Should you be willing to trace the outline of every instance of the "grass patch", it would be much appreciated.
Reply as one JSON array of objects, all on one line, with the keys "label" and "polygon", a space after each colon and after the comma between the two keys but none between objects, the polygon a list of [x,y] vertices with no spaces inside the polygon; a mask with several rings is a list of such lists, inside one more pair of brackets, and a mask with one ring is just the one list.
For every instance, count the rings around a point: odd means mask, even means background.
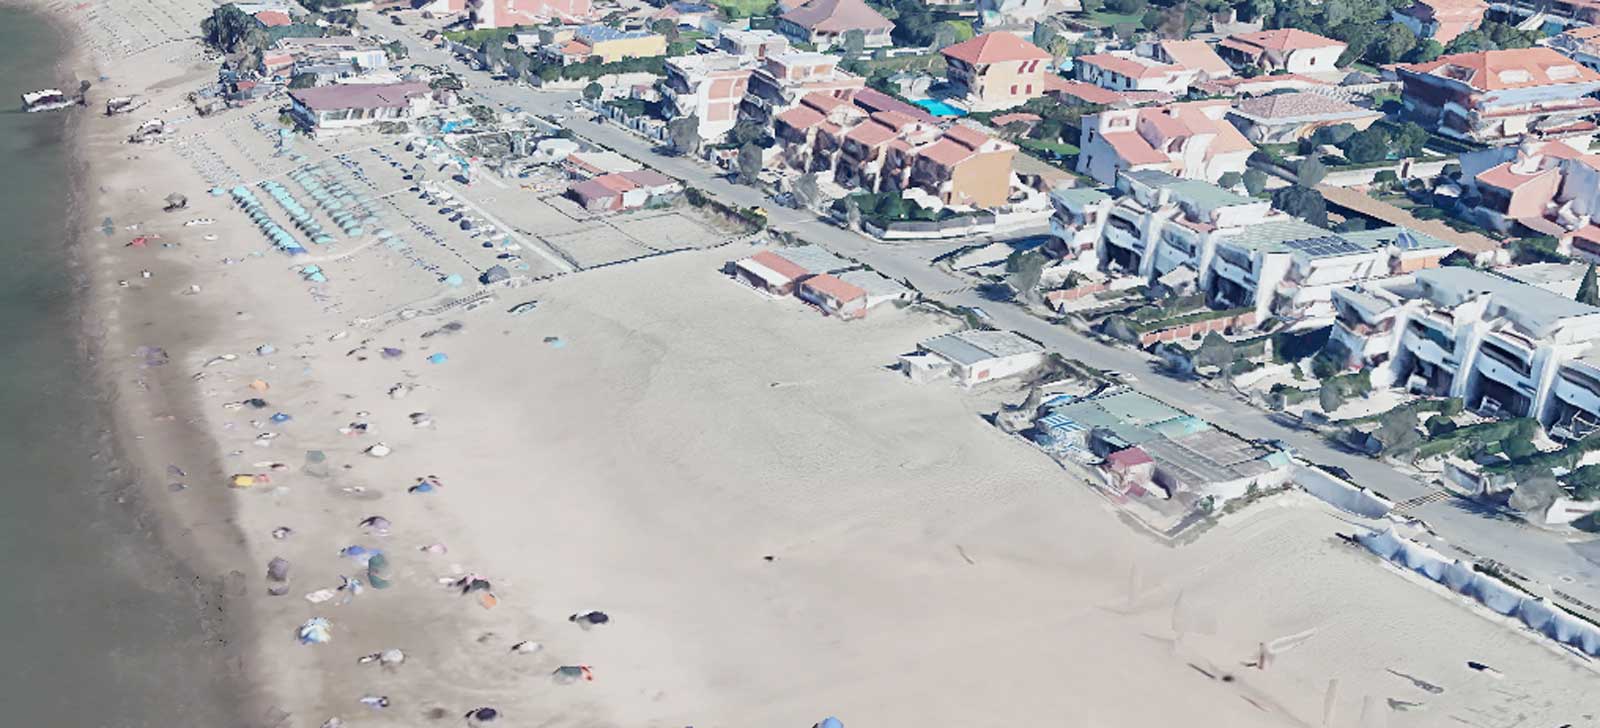
[{"label": "grass patch", "polygon": [[1064,157],[1079,155],[1080,149],[1075,145],[1064,142],[1051,142],[1034,139],[1023,139],[1018,142],[1019,146],[1027,150],[1043,152],[1060,155]]},{"label": "grass patch", "polygon": [[772,0],[710,0],[710,4],[718,8],[723,14],[732,19],[771,15],[776,3]]},{"label": "grass patch", "polygon": [[1110,27],[1120,24],[1132,24],[1137,25],[1141,23],[1143,18],[1143,13],[1133,14],[1120,14],[1102,10],[1088,14],[1086,18],[1089,22],[1101,25],[1105,27]]},{"label": "grass patch", "polygon": [[504,43],[509,36],[519,31],[516,27],[510,28],[489,28],[470,30],[452,31],[444,33],[444,37],[448,40],[475,48],[485,41]]}]

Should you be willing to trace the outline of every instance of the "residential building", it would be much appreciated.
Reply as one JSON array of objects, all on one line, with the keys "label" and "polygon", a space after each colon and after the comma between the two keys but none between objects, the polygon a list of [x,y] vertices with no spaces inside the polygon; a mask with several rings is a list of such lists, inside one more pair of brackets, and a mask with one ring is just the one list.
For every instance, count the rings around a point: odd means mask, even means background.
[{"label": "residential building", "polygon": [[791,47],[786,36],[770,30],[744,30],[728,27],[720,31],[717,41],[718,50],[743,58],[761,60],[771,55],[788,51]]},{"label": "residential building", "polygon": [[1191,69],[1197,72],[1197,80],[1206,81],[1232,77],[1235,73],[1226,61],[1221,58],[1210,44],[1201,40],[1179,40],[1167,39],[1154,42],[1145,54],[1158,61]]},{"label": "residential building", "polygon": [[1174,100],[1174,95],[1162,92],[1132,91],[1113,91],[1097,85],[1078,80],[1066,80],[1052,74],[1046,76],[1046,95],[1063,103],[1078,106],[1106,106],[1116,108],[1123,108],[1151,104],[1165,104]]},{"label": "residential building", "polygon": [[1440,133],[1488,145],[1511,145],[1529,134],[1541,139],[1592,135],[1596,127],[1590,118],[1600,107],[1600,100],[1590,95],[1600,90],[1600,75],[1547,47],[1532,48],[1453,54],[1427,63],[1399,66],[1396,70],[1403,84],[1402,98],[1406,116]]},{"label": "residential building", "polygon": [[1097,252],[1101,244],[1110,211],[1115,201],[1109,194],[1093,187],[1055,187],[1050,194],[1053,212],[1050,222],[1050,230],[1054,239],[1049,248],[1057,257],[1075,268],[1092,270],[1101,267]]},{"label": "residential building", "polygon": [[1331,291],[1357,282],[1435,265],[1454,248],[1447,243],[1422,234],[1393,227],[1346,233],[1331,233],[1272,209],[1269,201],[1241,196],[1201,181],[1177,179],[1164,172],[1149,170],[1122,173],[1117,184],[1124,193],[1106,212],[1096,257],[1099,267],[1119,269],[1147,281],[1171,280],[1175,271],[1186,270],[1178,279],[1192,279],[1216,308],[1250,308],[1258,322],[1272,316],[1306,324],[1332,317]]},{"label": "residential building", "polygon": [[668,118],[697,117],[699,137],[708,140],[721,139],[737,122],[739,105],[748,90],[749,79],[754,67],[753,62],[723,52],[675,57],[666,59],[664,79],[657,84],[663,100],[662,107]]},{"label": "residential building", "polygon": [[649,16],[652,24],[664,20],[669,20],[679,27],[698,30],[705,26],[707,20],[714,20],[717,16],[717,10],[714,6],[704,3],[679,0],[675,2],[671,2]]},{"label": "residential building", "polygon": [[844,130],[855,126],[867,118],[867,113],[845,99],[820,92],[805,95],[798,104],[778,114],[773,120],[774,139],[781,145],[780,159],[791,168],[804,172],[817,172],[832,171],[843,142]]},{"label": "residential building", "polygon": [[1299,74],[1261,75],[1249,78],[1243,77],[1220,78],[1196,82],[1193,86],[1194,90],[1205,95],[1227,97],[1244,97],[1264,95],[1285,91],[1315,91],[1332,89],[1338,84],[1325,78],[1315,78]]},{"label": "residential building", "polygon": [[1460,202],[1471,221],[1496,230],[1509,231],[1519,226],[1538,234],[1565,238],[1592,226],[1592,218],[1600,212],[1600,156],[1572,147],[1571,140],[1539,142],[1530,139],[1515,147],[1502,147],[1461,155],[1465,191]]},{"label": "residential building", "polygon": [[545,55],[563,63],[577,63],[593,58],[603,63],[611,63],[630,58],[647,58],[665,55],[667,46],[665,37],[654,32],[642,30],[629,31],[598,24],[589,24],[573,27],[556,26],[540,29],[540,36],[545,45]]},{"label": "residential building", "polygon": [[1465,32],[1477,29],[1482,23],[1489,6],[1484,0],[1414,0],[1409,6],[1392,10],[1391,17],[1393,21],[1408,28],[1421,40],[1432,40],[1445,46]]},{"label": "residential building", "polygon": [[357,36],[327,36],[323,37],[293,37],[280,39],[275,46],[277,54],[289,54],[299,63],[310,65],[323,64],[346,64],[353,67],[360,73],[385,70],[390,67],[388,53],[378,44]]},{"label": "residential building", "polygon": [[290,90],[291,113],[299,124],[314,133],[352,129],[388,121],[406,121],[428,113],[440,105],[448,105],[453,98],[450,92],[437,92],[421,81],[386,84],[339,84],[311,88]]},{"label": "residential building", "polygon": [[973,111],[991,111],[1011,108],[1044,95],[1049,67],[1053,59],[1049,53],[1011,33],[990,32],[940,50],[946,59],[948,81],[956,88],[954,101],[964,104]]},{"label": "residential building", "polygon": [[1570,29],[1547,40],[1549,46],[1556,49],[1589,69],[1600,71],[1600,26],[1584,26]]},{"label": "residential building", "polygon": [[469,18],[474,28],[504,28],[518,26],[540,26],[552,21],[570,23],[581,22],[595,16],[590,0],[433,0],[422,5],[420,9],[441,17],[456,16]]},{"label": "residential building", "polygon": [[1383,117],[1381,112],[1366,109],[1328,95],[1300,92],[1247,98],[1240,101],[1228,113],[1227,117],[1244,135],[1246,139],[1255,144],[1269,143],[1274,144],[1293,143],[1309,137],[1321,128],[1350,123],[1356,130],[1364,130]]},{"label": "residential building", "polygon": [[[878,191],[883,180],[882,173],[891,143],[898,140],[914,148],[939,137],[940,131],[931,124],[919,122],[907,115],[890,111],[872,113],[865,119],[844,130],[838,138],[837,157],[832,163],[835,182],[846,189],[857,188]],[[830,146],[825,139],[824,149]]]},{"label": "residential building", "polygon": [[678,181],[652,170],[637,170],[628,172],[603,174],[589,179],[575,182],[568,189],[568,194],[589,212],[608,212],[639,208],[682,192],[682,186]]},{"label": "residential building", "polygon": [[1061,12],[1082,9],[1077,0],[979,0],[976,5],[981,26],[986,29],[1005,27],[1032,28],[1033,24]]},{"label": "residential building", "polygon": [[1105,53],[1078,56],[1073,59],[1076,79],[1113,91],[1131,91],[1158,92],[1173,95],[1180,95],[1187,92],[1189,85],[1196,80],[1200,70],[1163,62],[1130,53]]},{"label": "residential building", "polygon": [[776,296],[786,296],[794,293],[800,283],[814,276],[826,274],[837,274],[858,266],[816,245],[799,245],[761,251],[730,264],[727,270],[733,278],[760,291]]},{"label": "residential building", "polygon": [[1021,374],[1042,365],[1047,357],[1043,345],[1010,331],[966,330],[937,337],[918,343],[916,353],[901,356],[899,368],[915,381],[922,382],[948,377],[965,387],[969,387]]},{"label": "residential building", "polygon": [[613,151],[607,150],[597,151],[578,151],[567,155],[561,162],[561,166],[568,175],[575,179],[586,179],[606,174],[640,171],[644,168],[639,163]]},{"label": "residential building", "polygon": [[1256,148],[1225,118],[1231,106],[1224,100],[1181,102],[1135,109],[1112,109],[1084,117],[1081,122],[1080,151],[1077,171],[1107,184],[1115,184],[1118,172],[1126,170],[1161,170],[1182,178],[1216,181],[1226,172],[1243,173],[1248,157]]},{"label": "residential building", "polygon": [[751,73],[747,93],[740,103],[740,117],[762,125],[768,125],[776,115],[798,104],[807,94],[818,93],[843,98],[847,98],[866,86],[863,78],[839,69],[840,56],[812,52],[789,51],[770,55]]},{"label": "residential building", "polygon": [[993,138],[976,129],[958,124],[950,127],[937,139],[927,144],[914,147],[906,140],[888,147],[884,174],[887,182],[897,178],[896,189],[918,188],[946,205],[970,206],[980,208],[998,207],[1009,202],[1012,188],[1012,165],[1018,146]]},{"label": "residential building", "polygon": [[894,25],[862,0],[812,0],[779,16],[775,29],[795,42],[807,43],[819,50],[826,50],[843,43],[846,34],[854,31],[862,34],[865,48],[887,47],[893,44],[890,35]]},{"label": "residential building", "polygon": [[1299,74],[1338,73],[1337,61],[1347,48],[1345,43],[1299,29],[1286,28],[1231,35],[1218,43],[1218,54],[1235,69],[1254,68],[1264,75],[1280,71]]},{"label": "residential building", "polygon": [[1442,267],[1334,293],[1338,314],[1332,336],[1350,352],[1352,365],[1373,367],[1375,385],[1398,386],[1429,395],[1459,397],[1474,411],[1538,419],[1556,434],[1588,434],[1600,420],[1600,362],[1595,359],[1594,342],[1600,339],[1600,309],[1493,272],[1461,267]]}]

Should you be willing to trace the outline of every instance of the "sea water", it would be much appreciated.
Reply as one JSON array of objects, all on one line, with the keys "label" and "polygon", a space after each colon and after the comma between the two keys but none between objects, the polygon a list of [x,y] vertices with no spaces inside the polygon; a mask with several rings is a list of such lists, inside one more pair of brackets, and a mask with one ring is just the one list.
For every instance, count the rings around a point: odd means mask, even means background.
[{"label": "sea water", "polygon": [[152,535],[157,523],[129,497],[131,475],[117,466],[106,433],[109,426],[104,403],[97,397],[82,338],[81,288],[72,271],[68,211],[71,189],[67,115],[93,113],[83,108],[36,114],[21,113],[20,93],[46,87],[66,87],[73,79],[57,77],[57,65],[65,40],[55,28],[31,12],[0,5],[0,108],[0,164],[0,339],[0,726],[171,728],[244,724],[227,718],[227,687],[218,660],[220,636],[201,629],[214,606]]}]

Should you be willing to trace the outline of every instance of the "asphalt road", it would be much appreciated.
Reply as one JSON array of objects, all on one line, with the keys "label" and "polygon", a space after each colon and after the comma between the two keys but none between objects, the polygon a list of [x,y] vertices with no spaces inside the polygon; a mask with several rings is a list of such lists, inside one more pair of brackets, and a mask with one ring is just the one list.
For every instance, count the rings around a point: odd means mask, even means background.
[{"label": "asphalt road", "polygon": [[[1059,325],[1051,324],[1014,305],[987,300],[971,288],[971,280],[956,277],[930,265],[932,259],[972,240],[901,244],[876,242],[817,218],[811,213],[776,206],[755,188],[734,184],[705,164],[692,159],[655,154],[652,143],[614,124],[589,122],[572,114],[568,103],[578,97],[578,92],[544,91],[490,80],[487,73],[472,71],[445,52],[422,43],[414,26],[396,35],[411,49],[412,61],[455,67],[470,84],[468,91],[498,107],[515,106],[533,114],[565,116],[561,123],[578,135],[692,184],[727,204],[767,209],[771,225],[868,264],[890,277],[907,280],[927,297],[947,304],[980,307],[997,327],[1014,330],[1037,340],[1053,350],[1098,368],[1134,374],[1137,389],[1246,438],[1279,439],[1294,446],[1303,460],[1344,468],[1357,484],[1379,492],[1398,502],[1435,492],[1438,488],[1376,460],[1337,449],[1315,434],[1285,426],[1230,395],[1157,373],[1148,354],[1100,343]],[[1570,544],[1590,539],[1571,539],[1517,523],[1460,499],[1449,498],[1410,509],[1406,514],[1426,521],[1444,544],[1458,546],[1473,556],[1501,561],[1518,572],[1600,607],[1600,566],[1582,557]],[[367,21],[372,28],[388,25],[375,16]]]}]

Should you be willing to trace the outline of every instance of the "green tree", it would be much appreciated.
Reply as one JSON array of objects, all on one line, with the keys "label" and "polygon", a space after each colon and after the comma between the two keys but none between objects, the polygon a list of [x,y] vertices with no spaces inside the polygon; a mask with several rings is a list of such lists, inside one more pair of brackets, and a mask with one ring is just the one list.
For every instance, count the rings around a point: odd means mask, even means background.
[{"label": "green tree", "polygon": [[844,32],[842,43],[844,54],[850,58],[858,58],[865,52],[865,36],[864,31],[857,29],[852,29]]},{"label": "green tree", "polygon": [[1230,171],[1224,173],[1220,176],[1217,185],[1226,189],[1232,189],[1238,187],[1243,181],[1241,173]]},{"label": "green tree", "polygon": [[1327,223],[1326,201],[1320,193],[1313,189],[1297,185],[1293,185],[1275,190],[1272,195],[1272,206],[1319,227],[1326,227]]},{"label": "green tree", "polygon": [[1306,157],[1299,162],[1296,167],[1296,176],[1298,184],[1308,188],[1316,186],[1326,177],[1327,171],[1326,166],[1314,157]]},{"label": "green tree", "polygon": [[604,89],[598,82],[591,82],[582,89],[582,94],[585,99],[592,101],[598,100],[603,95]]},{"label": "green tree", "polygon": [[201,33],[206,43],[221,51],[228,52],[235,52],[239,50],[238,46],[250,36],[252,31],[259,27],[256,21],[230,2],[214,9],[211,15],[201,22]]},{"label": "green tree", "polygon": [[1377,63],[1386,64],[1400,62],[1417,44],[1416,36],[1405,26],[1398,24],[1392,24],[1385,27],[1367,47],[1366,57]]},{"label": "green tree", "polygon": [[1265,190],[1267,181],[1267,175],[1259,169],[1251,168],[1246,170],[1243,176],[1242,181],[1248,193],[1253,196],[1259,195]]},{"label": "green tree", "polygon": [[686,117],[680,117],[669,121],[667,125],[668,141],[673,151],[680,155],[691,155],[699,148],[701,140],[699,132],[699,120],[697,116],[691,115]]},{"label": "green tree", "polygon": [[1392,140],[1393,146],[1402,157],[1414,157],[1421,154],[1425,145],[1429,138],[1429,134],[1426,129],[1414,122],[1407,121],[1402,124]]},{"label": "green tree", "polygon": [[748,142],[739,148],[737,159],[737,181],[741,184],[755,186],[758,182],[760,173],[763,168],[761,147],[752,142]]},{"label": "green tree", "polygon": [[314,87],[317,81],[317,75],[310,73],[300,73],[292,76],[287,86],[292,89],[302,89]]},{"label": "green tree", "polygon": [[1216,367],[1226,373],[1228,369],[1237,358],[1237,354],[1234,344],[1226,339],[1216,332],[1209,332],[1202,340],[1200,347],[1195,351],[1194,362],[1198,366]]},{"label": "green tree", "polygon": [[1576,301],[1593,306],[1600,306],[1600,282],[1597,282],[1596,267],[1592,262],[1586,271],[1576,295]]},{"label": "green tree", "polygon": [[1341,148],[1350,161],[1358,164],[1374,162],[1387,158],[1389,151],[1389,137],[1385,130],[1376,126],[1353,134]]},{"label": "green tree", "polygon": [[669,44],[679,40],[681,33],[677,23],[669,19],[658,20],[651,24],[651,30],[655,33],[664,37]]},{"label": "green tree", "polygon": [[1106,0],[1105,7],[1108,11],[1119,14],[1130,15],[1142,15],[1148,8],[1148,0]]},{"label": "green tree", "polygon": [[765,127],[748,119],[739,121],[728,133],[728,140],[735,145],[741,147],[748,144],[757,142],[767,135]]},{"label": "green tree", "polygon": [[1418,43],[1408,55],[1407,61],[1413,63],[1425,63],[1436,59],[1444,53],[1444,46],[1434,39],[1427,39]]}]

